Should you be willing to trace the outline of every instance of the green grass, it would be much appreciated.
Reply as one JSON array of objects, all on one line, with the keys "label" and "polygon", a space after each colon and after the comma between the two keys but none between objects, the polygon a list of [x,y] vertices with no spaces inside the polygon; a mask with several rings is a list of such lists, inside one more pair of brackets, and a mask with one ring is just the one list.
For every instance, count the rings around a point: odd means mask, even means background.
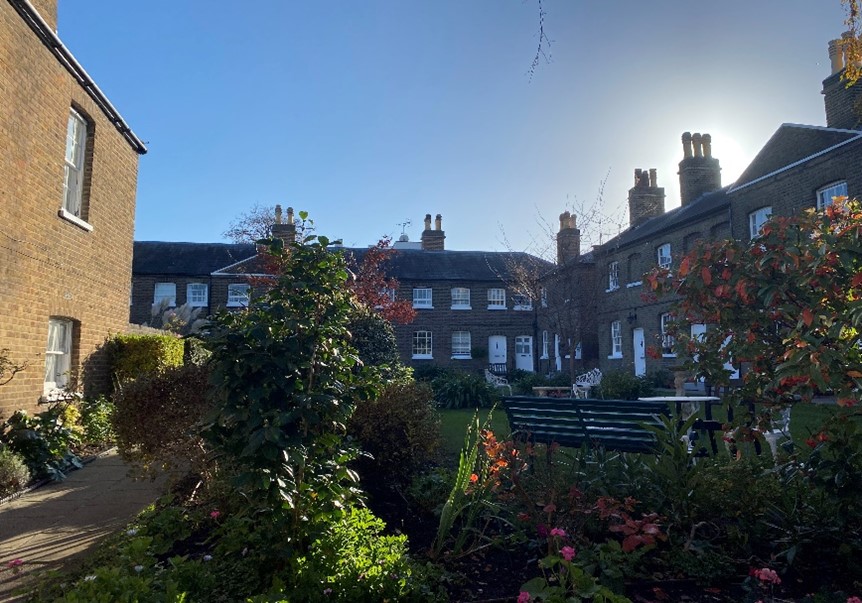
[{"label": "green grass", "polygon": [[[443,443],[443,451],[447,458],[456,459],[463,446],[468,425],[473,419],[476,411],[464,409],[440,409],[441,427]],[[490,429],[499,437],[508,437],[510,430],[504,409],[496,408],[492,413],[491,409],[484,408],[479,410],[479,417],[480,425],[484,425],[489,414],[491,414]]]}]

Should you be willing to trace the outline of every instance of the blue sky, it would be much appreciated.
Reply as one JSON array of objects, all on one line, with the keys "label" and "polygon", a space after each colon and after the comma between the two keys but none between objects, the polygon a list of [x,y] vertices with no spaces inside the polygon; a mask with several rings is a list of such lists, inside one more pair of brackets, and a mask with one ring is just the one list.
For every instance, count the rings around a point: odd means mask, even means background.
[{"label": "blue sky", "polygon": [[625,207],[635,168],[656,168],[670,208],[678,205],[677,163],[681,158],[681,133],[710,132],[725,184],[732,182],[782,122],[825,124],[820,82],[829,74],[827,41],[842,34],[844,14],[839,0],[724,0],[720,2],[545,0],[545,31],[551,42],[551,63],[542,62],[531,79],[527,73],[538,43],[537,5],[534,0],[318,1],[86,0],[60,0],[59,35],[150,150],[139,163],[136,240],[218,241],[232,219],[256,204],[280,204],[310,211],[320,232],[351,245],[371,244],[384,234],[400,235],[399,222],[412,221],[406,232],[417,241],[425,213],[442,214],[447,249],[525,250],[544,254],[548,238],[542,221],[555,225],[561,210],[600,207],[603,218],[583,225],[585,243],[615,235],[626,220]]}]

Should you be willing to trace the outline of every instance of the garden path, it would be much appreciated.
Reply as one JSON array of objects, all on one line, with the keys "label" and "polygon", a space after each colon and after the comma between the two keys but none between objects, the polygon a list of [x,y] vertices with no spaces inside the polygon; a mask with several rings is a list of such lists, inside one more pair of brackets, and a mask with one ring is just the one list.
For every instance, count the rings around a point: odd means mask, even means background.
[{"label": "garden path", "polygon": [[[101,539],[119,529],[160,496],[164,489],[163,481],[136,480],[128,476],[129,467],[121,459],[115,449],[100,455],[82,470],[71,472],[63,482],[53,482],[25,494],[0,506],[0,602],[22,601],[24,597],[15,594],[34,580],[35,575],[47,571],[59,569],[71,560],[92,550]],[[20,572],[14,575],[8,564],[15,559],[21,559]]]}]

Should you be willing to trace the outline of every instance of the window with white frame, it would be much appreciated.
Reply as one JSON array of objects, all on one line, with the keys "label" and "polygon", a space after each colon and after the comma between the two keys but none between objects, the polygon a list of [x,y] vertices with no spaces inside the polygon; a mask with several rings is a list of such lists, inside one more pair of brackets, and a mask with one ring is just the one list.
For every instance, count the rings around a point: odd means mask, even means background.
[{"label": "window with white frame", "polygon": [[505,289],[501,288],[490,288],[487,293],[488,301],[488,310],[506,310],[506,300]]},{"label": "window with white frame", "polygon": [[758,237],[760,234],[764,224],[772,214],[772,210],[771,205],[757,209],[749,214],[749,220],[750,236],[752,239]]},{"label": "window with white frame", "polygon": [[670,268],[672,263],[671,252],[671,243],[665,243],[657,247],[657,258],[658,266],[662,268]]},{"label": "window with white frame", "polygon": [[431,331],[414,331],[412,339],[412,359],[432,359],[432,335]]},{"label": "window with white frame", "polygon": [[83,196],[84,186],[88,122],[76,111],[71,108],[68,120],[64,169],[64,195],[61,213],[65,213],[81,220],[85,220]]},{"label": "window with white frame", "polygon": [[413,288],[413,308],[433,308],[432,301],[432,288]]},{"label": "window with white frame", "polygon": [[471,309],[470,292],[469,288],[456,287],[451,289],[451,309],[456,310],[467,310]]},{"label": "window with white frame", "polygon": [[206,307],[208,304],[208,286],[204,283],[189,283],[187,286],[186,301],[190,307]]},{"label": "window with white frame", "polygon": [[834,183],[822,188],[817,191],[817,209],[823,209],[831,205],[835,197],[848,197],[848,189],[846,181]]},{"label": "window with white frame", "polygon": [[49,320],[48,337],[45,358],[44,394],[48,394],[54,390],[61,389],[67,385],[71,368],[73,321],[56,317]]},{"label": "window with white frame", "polygon": [[608,291],[611,291],[619,289],[619,261],[613,261],[608,264]]},{"label": "window with white frame", "polygon": [[467,331],[454,331],[452,334],[451,345],[452,343],[452,359],[467,359],[471,358],[471,334]]},{"label": "window with white frame", "polygon": [[676,355],[673,349],[675,341],[674,337],[670,332],[670,326],[673,321],[671,314],[665,313],[660,316],[661,339],[662,343],[662,357],[675,357]]},{"label": "window with white frame", "polygon": [[512,298],[513,302],[513,310],[520,311],[528,311],[532,310],[532,301],[530,297],[526,295],[520,294],[513,294]]},{"label": "window with white frame", "polygon": [[543,308],[547,308],[548,306],[548,300],[547,289],[543,287],[543,288],[540,289],[540,299],[541,307]]},{"label": "window with white frame", "polygon": [[156,283],[154,289],[154,305],[160,305],[164,304],[167,307],[176,307],[176,284],[172,282],[162,282],[160,283]]},{"label": "window with white frame", "polygon": [[547,330],[542,331],[542,352],[541,359],[549,359],[549,335]]},{"label": "window with white frame", "polygon": [[236,283],[228,285],[228,290],[227,307],[247,307],[249,304],[249,294],[250,286],[246,283]]},{"label": "window with white frame", "polygon": [[610,357],[615,358],[622,358],[622,348],[621,321],[613,321],[610,326],[611,346],[611,353]]}]

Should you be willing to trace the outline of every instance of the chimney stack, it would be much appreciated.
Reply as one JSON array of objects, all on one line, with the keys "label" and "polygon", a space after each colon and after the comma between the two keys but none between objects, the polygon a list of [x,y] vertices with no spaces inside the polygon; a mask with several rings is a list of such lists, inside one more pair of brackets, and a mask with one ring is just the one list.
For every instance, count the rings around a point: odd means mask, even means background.
[{"label": "chimney stack", "polygon": [[636,169],[634,173],[635,184],[633,188],[629,190],[628,200],[631,227],[636,227],[649,219],[663,214],[665,210],[665,193],[663,188],[657,186],[657,170],[653,168],[648,170]]},{"label": "chimney stack", "polygon": [[425,228],[421,235],[421,249],[429,251],[443,251],[445,248],[444,244],[445,234],[442,228],[442,214],[437,214],[435,219],[434,230],[431,229],[431,214],[426,214],[425,219]]},{"label": "chimney stack", "polygon": [[705,134],[685,132],[682,136],[683,152],[683,158],[679,165],[680,193],[681,205],[684,206],[703,195],[721,189],[720,167],[718,159],[712,157],[711,142],[711,134]]},{"label": "chimney stack", "polygon": [[569,262],[578,260],[580,255],[580,232],[576,225],[576,216],[565,210],[560,216],[560,229],[557,235],[557,261],[558,265],[563,265]]},{"label": "chimney stack", "polygon": [[850,37],[849,31],[845,33],[841,39],[830,40],[828,49],[832,74],[824,80],[822,92],[824,99],[827,127],[843,129],[862,129],[862,85],[858,82],[847,89],[846,82],[842,79],[847,62],[847,47]]},{"label": "chimney stack", "polygon": [[292,207],[287,207],[287,218],[285,223],[282,219],[282,209],[280,205],[276,205],[275,212],[275,222],[271,229],[272,238],[277,238],[282,240],[286,243],[292,243],[296,241],[296,227],[294,219],[294,211]]}]

